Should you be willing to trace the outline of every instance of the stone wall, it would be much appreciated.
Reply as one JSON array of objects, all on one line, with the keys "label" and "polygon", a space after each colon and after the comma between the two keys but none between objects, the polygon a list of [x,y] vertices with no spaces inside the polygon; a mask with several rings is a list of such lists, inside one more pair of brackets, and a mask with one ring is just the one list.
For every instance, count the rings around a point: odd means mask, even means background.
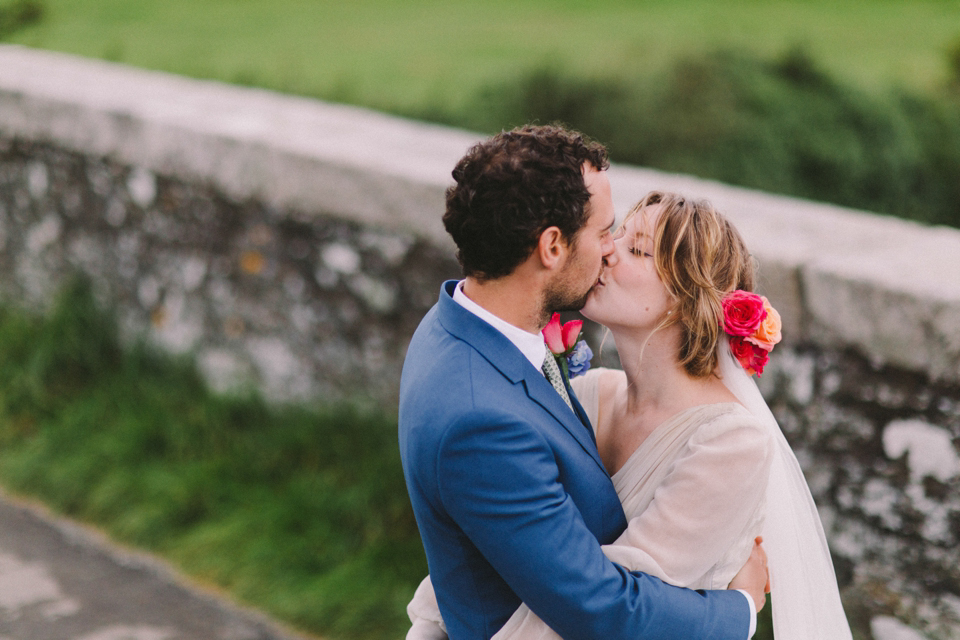
[{"label": "stone wall", "polygon": [[[100,298],[116,307],[127,337],[143,335],[172,351],[193,353],[215,387],[255,384],[277,399],[332,398],[359,394],[392,407],[405,346],[417,322],[436,297],[440,282],[458,272],[439,219],[451,167],[479,136],[354,109],[15,47],[0,46],[0,293],[9,300],[42,308],[68,275],[80,269],[93,277]],[[760,262],[762,289],[783,314],[785,339],[759,382],[803,465],[824,518],[849,614],[861,638],[960,638],[960,232],[641,169],[615,166],[609,172],[620,213],[652,187],[708,198],[733,219]],[[609,345],[594,364],[617,362]]]},{"label": "stone wall", "polygon": [[[827,349],[810,344],[776,351],[760,385],[802,465],[824,522],[849,618],[861,630],[868,629],[872,618],[884,615],[898,618],[936,638],[960,638],[960,471],[956,442],[960,442],[960,388],[931,382],[926,375],[891,366],[878,366],[852,349]],[[915,636],[877,635],[877,640],[911,639]]]},{"label": "stone wall", "polygon": [[175,353],[193,352],[206,376],[218,390],[254,383],[274,399],[368,397],[387,406],[395,404],[399,369],[407,341],[424,313],[436,299],[438,278],[457,276],[458,268],[450,254],[413,234],[382,229],[323,212],[281,210],[256,200],[233,201],[209,184],[197,184],[40,143],[0,134],[0,290],[7,299],[43,308],[69,276],[80,271],[92,277],[102,302],[115,307],[129,339],[146,334],[152,341]]}]

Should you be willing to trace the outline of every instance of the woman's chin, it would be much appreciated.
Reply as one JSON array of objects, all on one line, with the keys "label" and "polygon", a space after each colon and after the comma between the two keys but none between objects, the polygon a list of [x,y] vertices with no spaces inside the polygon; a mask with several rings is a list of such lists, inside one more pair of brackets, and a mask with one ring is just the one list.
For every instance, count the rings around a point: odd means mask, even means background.
[{"label": "woman's chin", "polygon": [[592,321],[599,323],[602,316],[600,312],[600,304],[597,300],[595,289],[588,297],[586,302],[580,312],[583,317]]}]

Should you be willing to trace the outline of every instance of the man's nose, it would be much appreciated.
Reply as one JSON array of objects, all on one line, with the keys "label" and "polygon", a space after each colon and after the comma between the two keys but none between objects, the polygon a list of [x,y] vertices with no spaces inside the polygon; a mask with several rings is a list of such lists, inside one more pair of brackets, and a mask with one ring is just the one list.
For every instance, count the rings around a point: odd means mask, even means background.
[{"label": "man's nose", "polygon": [[608,244],[605,248],[606,249],[603,256],[603,261],[606,266],[612,266],[616,264],[619,259],[618,255],[615,249],[615,244],[610,240]]}]

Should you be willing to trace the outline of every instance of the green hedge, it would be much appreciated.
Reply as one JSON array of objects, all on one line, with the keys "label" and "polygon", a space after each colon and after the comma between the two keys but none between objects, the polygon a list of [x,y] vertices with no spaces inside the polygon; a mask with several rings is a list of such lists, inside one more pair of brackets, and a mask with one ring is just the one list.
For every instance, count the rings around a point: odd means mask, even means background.
[{"label": "green hedge", "polygon": [[17,0],[9,3],[0,3],[0,41],[28,27],[40,23],[46,12],[45,5],[38,0]]},{"label": "green hedge", "polygon": [[[415,115],[489,132],[528,122],[564,122],[607,144],[615,161],[692,174],[735,184],[924,221],[960,227],[960,92],[946,88],[940,94],[923,96],[894,89],[880,96],[845,86],[821,71],[801,48],[772,61],[730,51],[681,60],[666,75],[605,78],[581,78],[556,68],[539,68],[517,79],[490,86],[456,114],[427,109]],[[960,53],[955,53],[956,77],[960,86]]]}]

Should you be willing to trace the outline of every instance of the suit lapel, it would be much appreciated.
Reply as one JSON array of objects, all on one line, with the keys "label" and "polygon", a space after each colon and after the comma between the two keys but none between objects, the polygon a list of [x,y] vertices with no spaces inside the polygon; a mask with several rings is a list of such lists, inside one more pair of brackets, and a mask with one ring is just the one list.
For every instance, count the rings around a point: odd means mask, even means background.
[{"label": "suit lapel", "polygon": [[588,417],[585,412],[577,397],[568,381],[565,381],[565,385],[574,408],[575,413],[582,423],[595,446],[596,446],[596,439],[594,431]]},{"label": "suit lapel", "polygon": [[599,456],[593,436],[592,430],[586,425],[590,424],[574,394],[570,391],[571,400],[577,414],[573,413],[553,387],[540,372],[533,370],[531,365],[532,375],[527,375],[524,379],[524,385],[531,400],[537,403],[550,413],[590,455],[601,469],[606,470]]},{"label": "suit lapel", "polygon": [[588,419],[572,391],[568,389],[576,413],[572,412],[557,392],[539,370],[535,368],[504,335],[454,301],[452,295],[456,281],[447,281],[443,286],[438,304],[439,319],[444,328],[453,335],[473,346],[489,363],[515,384],[522,382],[528,396],[550,414],[581,446],[601,469],[605,469],[598,453]]}]

